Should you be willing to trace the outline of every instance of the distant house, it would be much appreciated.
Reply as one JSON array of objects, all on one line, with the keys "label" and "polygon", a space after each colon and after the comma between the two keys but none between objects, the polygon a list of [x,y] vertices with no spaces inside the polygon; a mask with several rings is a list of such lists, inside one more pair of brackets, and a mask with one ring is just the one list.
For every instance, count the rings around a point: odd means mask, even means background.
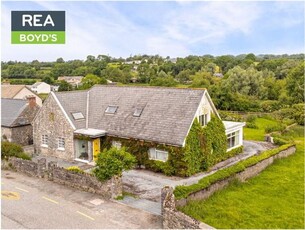
[{"label": "distant house", "polygon": [[57,80],[61,81],[65,81],[72,85],[73,86],[77,87],[82,84],[81,83],[81,82],[83,78],[83,76],[62,76],[57,78],[59,79]]},{"label": "distant house", "polygon": [[44,82],[37,82],[31,86],[31,90],[36,93],[39,94],[49,94],[51,91],[51,86],[48,84]]},{"label": "distant house", "polygon": [[59,87],[60,86],[55,85],[51,85],[51,91],[56,92],[58,91]]},{"label": "distant house", "polygon": [[40,107],[36,103],[36,98],[33,96],[31,96],[26,99],[28,100],[1,98],[1,131],[2,139],[10,142],[14,142],[23,145],[28,145],[33,143],[33,128],[31,124],[34,118]]},{"label": "distant house", "polygon": [[[186,139],[196,118],[201,126],[206,126],[213,116],[220,118],[207,90],[151,87],[128,87],[96,85],[87,91],[51,92],[33,122],[34,131],[34,146],[36,153],[45,155],[56,156],[64,159],[91,162],[105,145],[120,147],[128,143],[132,146],[137,146],[138,150],[134,150],[133,154],[139,154],[149,159],[143,163],[148,165],[150,161],[158,161],[170,164],[172,168],[180,166],[170,159],[173,155],[173,149],[181,150],[185,145]],[[238,122],[224,122],[228,139],[228,151],[243,145],[243,129],[244,123]]]},{"label": "distant house", "polygon": [[24,85],[1,85],[1,98],[20,99],[26,100],[27,98],[32,96],[35,97],[35,98],[37,105],[42,106],[42,100],[39,96]]},{"label": "distant house", "polygon": [[221,73],[214,73],[213,76],[222,78],[223,76],[223,74]]}]

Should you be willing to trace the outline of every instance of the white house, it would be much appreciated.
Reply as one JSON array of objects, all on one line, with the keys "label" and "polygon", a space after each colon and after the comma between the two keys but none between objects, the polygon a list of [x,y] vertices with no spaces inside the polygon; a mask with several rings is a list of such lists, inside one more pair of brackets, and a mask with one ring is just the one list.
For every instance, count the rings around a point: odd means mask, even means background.
[{"label": "white house", "polygon": [[37,82],[31,86],[31,90],[36,93],[39,94],[49,94],[51,91],[51,86],[48,84],[44,82]]}]

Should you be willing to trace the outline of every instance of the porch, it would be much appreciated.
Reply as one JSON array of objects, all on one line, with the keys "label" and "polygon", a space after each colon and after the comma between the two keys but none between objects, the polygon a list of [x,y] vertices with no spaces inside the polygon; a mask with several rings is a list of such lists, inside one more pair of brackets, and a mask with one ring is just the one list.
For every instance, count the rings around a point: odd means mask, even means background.
[{"label": "porch", "polygon": [[227,121],[223,121],[223,123],[225,127],[225,133],[227,137],[227,151],[229,151],[235,148],[239,147],[243,145],[243,128],[245,125],[245,123],[243,122],[237,122]]},{"label": "porch", "polygon": [[103,137],[107,134],[105,130],[93,129],[89,128],[87,129],[79,129],[74,131],[74,143],[75,157],[75,161],[77,161],[85,163],[89,163],[96,159],[98,154],[102,150],[100,149],[101,143],[101,137]]}]

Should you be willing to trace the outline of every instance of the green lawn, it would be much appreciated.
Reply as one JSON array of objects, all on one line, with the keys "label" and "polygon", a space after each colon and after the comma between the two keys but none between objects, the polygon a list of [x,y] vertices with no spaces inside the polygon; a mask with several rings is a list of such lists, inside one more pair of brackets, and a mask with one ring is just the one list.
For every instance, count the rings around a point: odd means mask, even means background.
[{"label": "green lawn", "polygon": [[216,193],[205,201],[195,201],[182,208],[183,212],[216,228],[286,228],[297,228],[304,229],[304,127],[299,126],[294,129],[298,130],[293,135],[297,145],[297,153],[285,159],[281,159],[276,161],[258,176],[251,179],[244,183],[236,181],[223,190]]},{"label": "green lawn", "polygon": [[269,126],[275,125],[279,124],[279,122],[274,120],[271,120],[263,118],[257,118],[255,122],[255,123],[258,127],[258,129],[246,128],[244,128],[244,138],[245,140],[249,140],[264,141],[265,132],[265,128]]}]

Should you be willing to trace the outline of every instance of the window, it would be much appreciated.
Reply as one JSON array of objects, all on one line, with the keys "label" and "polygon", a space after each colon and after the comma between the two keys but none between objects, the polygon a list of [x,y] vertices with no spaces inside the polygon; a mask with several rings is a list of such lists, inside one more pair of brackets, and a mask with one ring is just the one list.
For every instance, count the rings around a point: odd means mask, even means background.
[{"label": "window", "polygon": [[114,114],[117,110],[118,106],[108,106],[106,110],[105,109],[105,113],[112,114]]},{"label": "window", "polygon": [[72,113],[73,118],[76,120],[84,119],[84,115],[80,112],[74,112],[76,113]]},{"label": "window", "polygon": [[164,161],[164,162],[168,160],[168,152],[166,151],[158,150],[154,148],[150,148],[152,149],[149,149],[149,159],[153,160],[157,160]]},{"label": "window", "polygon": [[141,117],[140,116],[143,110],[142,108],[136,108],[134,112],[133,116],[137,117]]},{"label": "window", "polygon": [[121,142],[116,141],[112,141],[112,146],[118,148],[116,149],[120,149],[122,145]]},{"label": "window", "polygon": [[228,149],[233,147],[239,145],[239,131],[238,131],[231,133],[227,135],[227,147]]},{"label": "window", "polygon": [[65,139],[60,137],[58,139],[58,149],[60,150],[64,150],[65,148]]},{"label": "window", "polygon": [[42,144],[41,145],[45,147],[49,146],[48,145],[48,135],[42,135]]},{"label": "window", "polygon": [[208,121],[208,114],[202,114],[204,115],[200,115],[199,118],[199,122],[201,126],[203,126],[207,125]]}]

